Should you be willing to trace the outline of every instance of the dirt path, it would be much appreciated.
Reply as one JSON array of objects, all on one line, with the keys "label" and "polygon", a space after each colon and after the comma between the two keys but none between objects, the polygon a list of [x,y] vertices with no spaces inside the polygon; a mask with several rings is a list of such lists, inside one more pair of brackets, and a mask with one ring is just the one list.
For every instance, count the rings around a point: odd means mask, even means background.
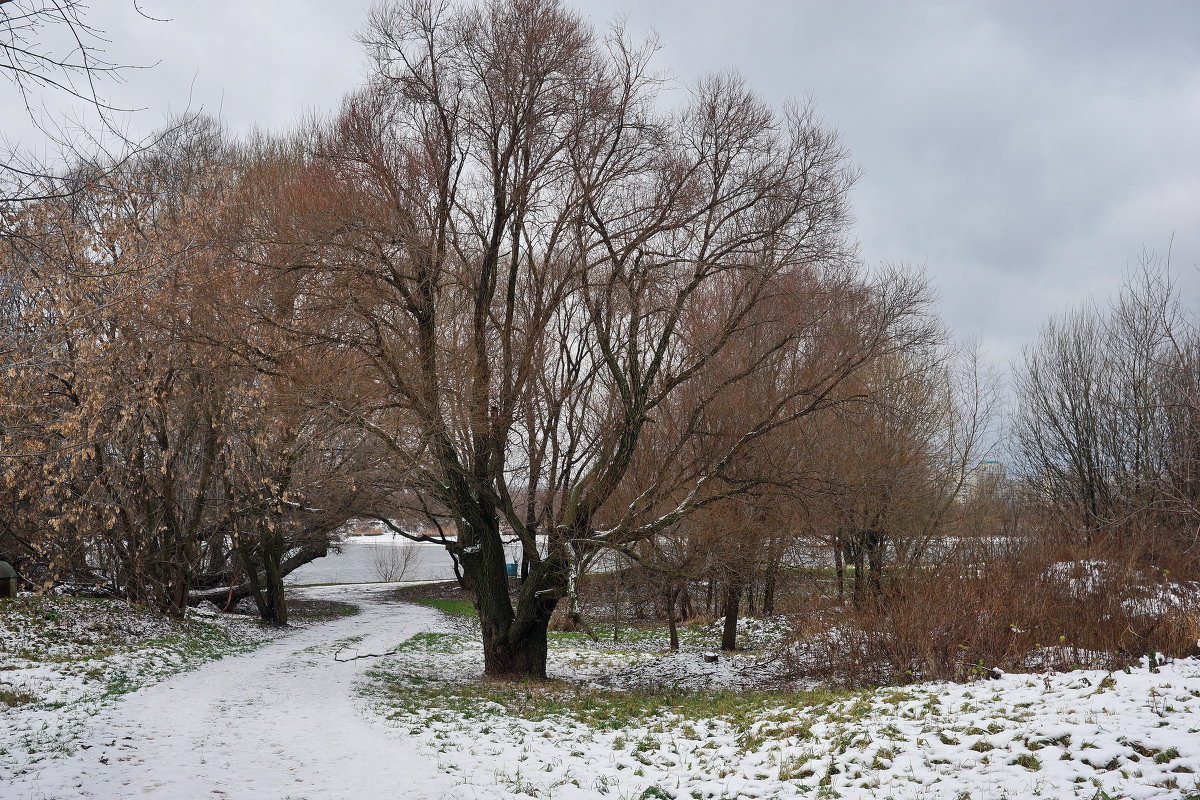
[{"label": "dirt path", "polygon": [[420,758],[411,739],[404,739],[370,717],[353,688],[375,659],[337,662],[332,658],[340,640],[362,636],[353,646],[361,652],[383,652],[416,633],[446,629],[438,611],[422,606],[383,601],[368,587],[329,587],[307,590],[306,596],[342,600],[362,606],[359,614],[310,627],[242,656],[230,657],[133,693],[98,716],[80,750],[72,757],[51,762],[0,791],[2,797],[41,800],[76,798],[165,798],[191,800],[203,798],[311,800],[442,797],[450,783],[428,758]]}]

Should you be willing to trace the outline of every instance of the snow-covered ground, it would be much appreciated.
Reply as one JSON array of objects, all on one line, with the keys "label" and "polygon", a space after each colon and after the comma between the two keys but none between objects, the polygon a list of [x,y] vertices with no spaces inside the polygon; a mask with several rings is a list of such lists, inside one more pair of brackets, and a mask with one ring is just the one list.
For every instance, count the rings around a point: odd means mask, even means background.
[{"label": "snow-covered ground", "polygon": [[338,600],[347,597],[362,607],[361,613],[306,627],[246,654],[228,657],[132,693],[98,713],[74,743],[74,755],[33,765],[29,771],[0,786],[0,798],[39,800],[75,798],[288,798],[301,799],[439,797],[449,782],[420,751],[420,739],[391,736],[354,691],[372,660],[337,662],[333,654],[346,644],[365,652],[386,649],[418,632],[441,629],[440,613],[424,607],[376,602],[376,596],[395,587],[311,588],[304,597]]},{"label": "snow-covered ground", "polygon": [[[1200,797],[1200,661],[1186,659],[1151,669],[1010,675],[969,684],[931,683],[858,692],[801,691],[755,695],[747,675],[771,676],[772,661],[748,655],[722,656],[717,664],[705,663],[697,651],[662,656],[630,649],[625,667],[614,664],[615,653],[575,644],[552,646],[550,672],[564,684],[502,690],[467,681],[478,676],[479,648],[471,638],[456,633],[418,637],[374,670],[373,693],[398,730],[426,741],[426,749],[455,782],[453,798],[553,797],[558,798],[779,798],[801,796],[856,798],[1088,798],[1092,800]],[[656,687],[651,693],[609,691],[610,686]],[[744,693],[732,697],[720,691],[728,686]]]},{"label": "snow-covered ground", "polygon": [[0,781],[37,768],[40,761],[73,751],[75,740],[88,729],[91,720],[100,710],[130,692],[228,654],[247,651],[278,634],[247,617],[204,615],[182,622],[132,608],[117,600],[57,598],[27,598],[0,611],[0,776]]},{"label": "snow-covered ground", "polygon": [[[722,798],[829,797],[860,798],[1183,798],[1200,793],[1200,662],[1191,659],[1133,671],[1013,675],[966,685],[932,684],[858,692],[801,691],[777,694],[720,692],[725,686],[743,687],[768,675],[773,663],[753,655],[723,656],[713,665],[701,658],[706,631],[685,633],[686,653],[663,655],[661,636],[631,632],[619,642],[592,642],[575,633],[553,637],[550,685],[498,685],[477,681],[482,656],[468,622],[423,606],[390,601],[387,586],[343,586],[300,589],[302,596],[360,604],[362,613],[302,628],[281,638],[114,699],[71,735],[73,754],[25,764],[25,774],[0,778],[0,798],[264,798],[325,799],[420,798]],[[0,733],[0,750],[12,746],[11,735]],[[384,658],[338,659],[394,651]]]}]

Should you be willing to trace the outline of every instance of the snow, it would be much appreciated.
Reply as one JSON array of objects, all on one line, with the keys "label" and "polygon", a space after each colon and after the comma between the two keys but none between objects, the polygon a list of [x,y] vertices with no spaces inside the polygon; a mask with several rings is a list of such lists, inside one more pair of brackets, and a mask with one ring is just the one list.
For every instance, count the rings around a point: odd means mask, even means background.
[{"label": "snow", "polygon": [[1153,672],[1144,666],[1128,673],[1080,672],[1040,676],[1007,675],[968,685],[936,683],[852,695],[829,704],[765,706],[749,722],[736,716],[691,717],[665,706],[661,712],[614,728],[584,724],[569,715],[527,718],[506,716],[496,704],[447,702],[435,707],[399,708],[390,718],[397,728],[427,740],[426,751],[456,779],[455,798],[510,798],[521,795],[583,799],[607,793],[617,797],[777,798],[811,795],[850,798],[972,798],[976,797],[1125,798],[1179,798],[1200,791],[1196,773],[1200,765],[1200,663],[1186,659]]},{"label": "snow", "polygon": [[[575,800],[600,797],[763,798],[806,796],[856,798],[1181,798],[1200,791],[1200,661],[1187,659],[1110,673],[1096,670],[1039,675],[1007,674],[970,684],[931,683],[850,693],[746,695],[745,706],[686,704],[680,696],[637,695],[654,710],[635,714],[602,704],[630,687],[667,684],[672,692],[742,686],[745,671],[771,669],[770,658],[721,654],[716,664],[704,663],[702,647],[665,655],[658,640],[631,632],[621,643],[594,643],[577,634],[555,636],[549,666],[557,681],[544,687],[479,683],[480,649],[469,623],[430,608],[391,601],[388,586],[337,586],[296,590],[305,598],[349,601],[362,606],[360,614],[302,628],[241,655],[232,655],[112,700],[69,737],[64,755],[23,765],[24,774],[6,776],[0,795],[7,798],[292,798],[296,800],[402,797],[482,800],[536,797]],[[538,705],[539,698],[590,698],[602,703],[584,712],[567,702]],[[383,654],[396,655],[339,662],[334,654]],[[0,754],[13,752],[13,735],[1,733]],[[751,623],[765,637],[770,627]]]},{"label": "snow", "polygon": [[141,690],[99,713],[78,740],[78,750],[68,758],[38,763],[0,792],[6,798],[197,798],[379,798],[401,795],[436,798],[448,783],[419,752],[420,741],[389,737],[379,721],[363,709],[355,687],[372,661],[335,662],[333,654],[340,644],[353,642],[361,651],[382,651],[418,632],[439,629],[439,613],[427,608],[381,603],[368,587],[307,589],[303,596],[318,599],[351,598],[364,609],[360,614],[305,628],[244,655],[229,657]]},{"label": "snow", "polygon": [[249,649],[268,638],[272,633],[246,618],[206,618],[205,622],[185,623],[131,608],[118,600],[58,598],[25,598],[5,608],[0,633],[0,690],[17,700],[3,710],[3,734],[0,738],[0,780],[30,770],[47,757],[71,751],[73,741],[81,734],[98,711],[124,694],[226,653]]},{"label": "snow", "polygon": [[1055,562],[1047,566],[1043,573],[1043,579],[1063,585],[1071,597],[1080,598],[1097,593],[1104,589],[1119,569],[1108,561],[1092,559],[1087,560]]}]

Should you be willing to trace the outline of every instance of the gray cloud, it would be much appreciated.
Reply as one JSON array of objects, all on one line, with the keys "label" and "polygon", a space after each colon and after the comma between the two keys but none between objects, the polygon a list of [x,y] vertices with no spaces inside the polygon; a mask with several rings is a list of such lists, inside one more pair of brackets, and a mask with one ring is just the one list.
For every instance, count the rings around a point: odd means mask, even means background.
[{"label": "gray cloud", "polygon": [[[1074,302],[1111,293],[1145,246],[1164,254],[1174,234],[1173,260],[1191,304],[1200,303],[1200,149],[1195,144],[1200,118],[1200,6],[1187,2],[962,2],[882,3],[864,0],[778,2],[579,0],[573,5],[598,27],[624,12],[632,33],[655,29],[663,41],[657,64],[685,80],[714,69],[737,68],[772,102],[812,96],[826,121],[840,130],[864,175],[856,193],[857,226],[864,258],[923,264],[939,288],[945,315],[960,335],[981,338],[995,360],[1014,356],[1048,315]],[[110,92],[120,102],[148,108],[133,119],[134,130],[148,131],[188,105],[221,115],[232,130],[287,127],[311,109],[330,109],[361,78],[364,60],[351,35],[363,23],[368,1],[201,3],[144,0],[148,13],[173,19],[159,24],[140,18],[128,3],[96,4],[92,19],[112,38],[111,57],[130,63],[159,63]],[[27,139],[20,126],[5,124],[11,138]]]}]

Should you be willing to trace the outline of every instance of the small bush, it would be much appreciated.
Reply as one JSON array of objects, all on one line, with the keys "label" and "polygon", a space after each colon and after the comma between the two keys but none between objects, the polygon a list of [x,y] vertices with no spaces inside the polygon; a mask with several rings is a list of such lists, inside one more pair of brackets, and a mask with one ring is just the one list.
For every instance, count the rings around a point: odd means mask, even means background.
[{"label": "small bush", "polygon": [[0,706],[11,708],[30,704],[36,702],[38,698],[34,695],[19,689],[0,689]]}]

